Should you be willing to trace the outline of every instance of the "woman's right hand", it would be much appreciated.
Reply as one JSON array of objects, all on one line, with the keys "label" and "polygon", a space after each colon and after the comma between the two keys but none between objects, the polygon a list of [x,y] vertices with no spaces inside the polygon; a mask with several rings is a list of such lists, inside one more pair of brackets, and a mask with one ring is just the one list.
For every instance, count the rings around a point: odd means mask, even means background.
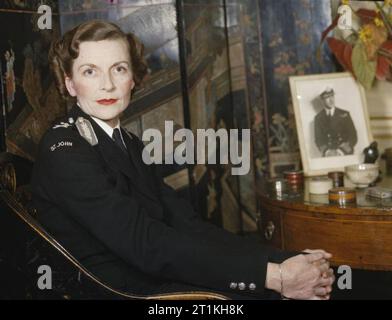
[{"label": "woman's right hand", "polygon": [[324,300],[329,298],[329,294],[332,289],[332,285],[335,280],[332,269],[330,269],[328,260],[332,255],[321,250],[312,251],[308,250],[309,254],[301,254],[288,259],[281,264],[279,269],[279,265],[270,263],[268,265],[267,272],[266,287],[281,293],[284,298],[306,300],[310,299],[317,300]]},{"label": "woman's right hand", "polygon": [[[281,264],[282,276],[282,282],[283,286],[281,294],[285,297],[292,299],[322,299],[327,296],[329,296],[334,280],[333,271],[331,272],[327,258],[325,254],[321,252],[313,252],[305,255],[301,254],[286,260]],[[328,259],[330,256],[328,253]]]}]

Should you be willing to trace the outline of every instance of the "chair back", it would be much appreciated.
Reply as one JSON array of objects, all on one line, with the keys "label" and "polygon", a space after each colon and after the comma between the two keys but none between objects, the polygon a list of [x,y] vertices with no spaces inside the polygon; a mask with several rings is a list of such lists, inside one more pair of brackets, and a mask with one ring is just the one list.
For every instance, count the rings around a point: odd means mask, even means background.
[{"label": "chair back", "polygon": [[[115,289],[110,286],[90,272],[39,223],[35,217],[37,211],[31,205],[31,195],[28,185],[17,185],[17,174],[13,163],[8,156],[5,162],[3,156],[3,163],[0,163],[0,204],[6,208],[5,212],[0,213],[0,226],[12,225],[12,229],[19,228],[24,235],[26,232],[31,234],[27,241],[26,254],[31,256],[34,245],[37,252],[35,260],[46,261],[53,260],[56,265],[64,266],[65,271],[58,272],[66,283],[56,288],[60,294],[56,298],[70,299],[75,297],[80,298],[142,299],[165,300],[227,300],[228,298],[220,294],[199,291],[191,292],[176,292],[164,294],[150,295],[137,295]],[[26,263],[30,263],[34,258],[27,259],[23,259]],[[48,255],[52,258],[42,257],[42,252],[38,251],[45,251],[43,255]],[[88,283],[81,281],[82,276]],[[12,264],[20,264],[21,261],[14,262]],[[9,221],[2,224],[2,219]],[[24,270],[24,265],[19,267]],[[31,271],[26,273],[32,275]],[[19,226],[21,222],[24,226]],[[11,234],[15,234],[13,229]],[[32,295],[27,292],[27,296]],[[35,270],[36,279],[37,274]]]}]

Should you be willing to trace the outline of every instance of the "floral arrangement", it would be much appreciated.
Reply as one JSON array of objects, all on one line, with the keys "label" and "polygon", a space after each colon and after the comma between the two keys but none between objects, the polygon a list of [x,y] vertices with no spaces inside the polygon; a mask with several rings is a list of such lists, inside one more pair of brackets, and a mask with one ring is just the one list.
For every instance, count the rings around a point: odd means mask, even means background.
[{"label": "floral arrangement", "polygon": [[[344,69],[351,72],[362,85],[367,89],[371,88],[376,79],[383,80],[392,81],[392,0],[385,0],[382,4],[375,2],[375,10],[363,9],[354,10],[350,4],[350,0],[342,0],[341,4],[350,8],[350,24],[346,30],[340,30],[339,25],[339,19],[345,18],[339,13],[331,25],[322,33],[322,42],[326,39],[328,46]],[[327,37],[332,30],[336,30],[334,37]]]}]

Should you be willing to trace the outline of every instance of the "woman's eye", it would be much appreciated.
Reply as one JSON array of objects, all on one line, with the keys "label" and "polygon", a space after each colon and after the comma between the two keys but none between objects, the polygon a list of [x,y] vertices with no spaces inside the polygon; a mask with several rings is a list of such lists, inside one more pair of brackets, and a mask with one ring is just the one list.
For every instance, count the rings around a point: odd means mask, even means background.
[{"label": "woman's eye", "polygon": [[122,66],[117,66],[115,69],[116,72],[119,73],[124,73],[128,70],[124,67]]},{"label": "woman's eye", "polygon": [[82,73],[86,76],[94,76],[95,74],[95,70],[93,69],[87,69]]}]

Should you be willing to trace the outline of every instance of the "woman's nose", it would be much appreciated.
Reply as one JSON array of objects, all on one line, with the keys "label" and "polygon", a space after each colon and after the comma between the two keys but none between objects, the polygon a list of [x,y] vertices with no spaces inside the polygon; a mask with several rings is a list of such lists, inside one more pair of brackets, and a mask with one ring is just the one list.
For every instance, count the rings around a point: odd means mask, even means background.
[{"label": "woman's nose", "polygon": [[102,81],[101,86],[102,90],[108,91],[112,91],[115,87],[115,85],[110,74],[104,74],[101,81]]}]

